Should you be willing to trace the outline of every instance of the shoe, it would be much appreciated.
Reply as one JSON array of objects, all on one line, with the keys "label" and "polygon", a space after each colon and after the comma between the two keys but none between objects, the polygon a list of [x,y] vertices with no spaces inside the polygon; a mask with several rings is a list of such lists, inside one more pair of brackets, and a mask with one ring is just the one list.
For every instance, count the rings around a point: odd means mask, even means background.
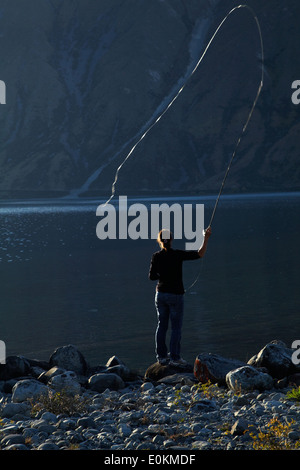
[{"label": "shoe", "polygon": [[176,360],[170,360],[170,365],[177,366],[183,366],[187,365],[187,361],[186,361],[182,358],[180,358]]},{"label": "shoe", "polygon": [[169,359],[167,358],[159,358],[158,360],[159,364],[163,365],[167,365],[169,363]]}]

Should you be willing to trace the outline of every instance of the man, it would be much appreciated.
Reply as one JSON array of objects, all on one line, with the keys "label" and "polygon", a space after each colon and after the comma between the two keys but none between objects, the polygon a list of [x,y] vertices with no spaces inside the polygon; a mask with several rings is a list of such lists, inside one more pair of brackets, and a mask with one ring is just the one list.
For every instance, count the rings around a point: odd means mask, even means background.
[{"label": "man", "polygon": [[[170,361],[171,366],[185,365],[186,361],[182,359],[180,354],[181,342],[181,332],[183,319],[184,299],[184,288],[182,278],[182,265],[183,261],[202,258],[205,254],[207,247],[208,240],[211,234],[211,229],[209,226],[204,233],[204,238],[202,246],[197,251],[173,250],[172,245],[173,238],[171,231],[163,229],[159,232],[157,240],[161,248],[159,252],[154,253],[151,260],[149,275],[149,280],[158,280],[156,288],[155,300],[158,322],[155,337],[156,356],[159,363],[166,364]],[[171,328],[170,349],[169,358],[166,344],[166,337],[169,320],[171,321]]]}]

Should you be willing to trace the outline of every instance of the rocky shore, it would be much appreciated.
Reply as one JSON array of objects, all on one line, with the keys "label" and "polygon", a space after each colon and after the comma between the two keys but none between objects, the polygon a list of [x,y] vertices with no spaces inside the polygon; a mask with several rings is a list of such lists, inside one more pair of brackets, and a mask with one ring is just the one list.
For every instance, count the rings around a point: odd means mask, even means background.
[{"label": "rocky shore", "polygon": [[[63,346],[54,351],[48,362],[32,360],[19,356],[7,357],[6,364],[0,365],[0,450],[106,450],[115,452],[126,450],[174,451],[181,452],[204,450],[252,450],[272,443],[274,449],[297,449],[300,442],[300,402],[289,397],[289,392],[299,388],[300,380],[300,368],[292,362],[292,350],[280,341],[272,341],[246,363],[207,353],[197,356],[193,365],[176,368],[155,363],[148,368],[143,376],[129,369],[121,360],[114,356],[103,366],[89,367],[82,354],[72,345]],[[276,438],[275,428],[280,431]]]}]

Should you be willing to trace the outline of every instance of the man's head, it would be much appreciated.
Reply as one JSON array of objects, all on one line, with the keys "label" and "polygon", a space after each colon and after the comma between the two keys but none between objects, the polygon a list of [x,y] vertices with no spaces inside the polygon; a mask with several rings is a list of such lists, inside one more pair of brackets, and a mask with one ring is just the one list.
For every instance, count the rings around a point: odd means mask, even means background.
[{"label": "man's head", "polygon": [[170,230],[166,229],[163,229],[159,232],[157,240],[161,248],[166,250],[170,248],[172,243],[173,238],[172,233]]}]

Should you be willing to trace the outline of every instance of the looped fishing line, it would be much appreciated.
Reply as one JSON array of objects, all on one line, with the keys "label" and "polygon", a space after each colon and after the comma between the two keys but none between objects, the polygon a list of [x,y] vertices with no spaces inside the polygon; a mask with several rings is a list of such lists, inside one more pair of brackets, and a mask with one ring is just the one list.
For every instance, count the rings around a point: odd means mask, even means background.
[{"label": "looped fishing line", "polygon": [[[229,10],[229,12],[220,23],[208,43],[205,49],[191,73],[186,80],[182,87],[178,91],[175,96],[152,124],[147,129],[134,145],[116,171],[114,181],[112,185],[112,190],[110,198],[105,202],[104,206],[110,202],[114,196],[119,174],[123,166],[130,157],[139,144],[172,106],[198,68],[219,31],[232,13],[239,9],[244,8],[250,12],[256,23],[259,35],[261,52],[261,76],[256,95],[240,135],[237,141],[219,191],[213,210],[210,221],[208,226],[211,227],[216,211],[225,183],[233,161],[236,155],[239,145],[251,119],[255,107],[263,87],[264,73],[263,69],[264,65],[264,51],[262,34],[260,25],[257,17],[252,8],[245,4],[241,4]],[[190,290],[196,283],[200,275],[200,272],[197,277],[187,290]]]},{"label": "looped fishing line", "polygon": [[111,195],[104,205],[105,206],[111,201],[114,196],[116,186],[121,169],[140,143],[170,108],[176,100],[198,68],[219,31],[232,13],[238,9],[245,8],[251,13],[256,23],[259,32],[261,52],[262,68],[261,78],[257,93],[250,111],[239,138],[237,142],[224,178],[216,201],[210,221],[209,226],[211,226],[221,194],[223,190],[232,162],[234,159],[239,145],[243,135],[245,132],[253,113],[255,107],[263,86],[263,75],[264,53],[262,34],[258,19],[252,8],[245,4],[241,4],[231,9],[221,22],[210,39],[204,51],[193,70],[175,96],[152,124],[147,129],[133,146],[123,161],[116,170],[115,177],[113,182]]}]

